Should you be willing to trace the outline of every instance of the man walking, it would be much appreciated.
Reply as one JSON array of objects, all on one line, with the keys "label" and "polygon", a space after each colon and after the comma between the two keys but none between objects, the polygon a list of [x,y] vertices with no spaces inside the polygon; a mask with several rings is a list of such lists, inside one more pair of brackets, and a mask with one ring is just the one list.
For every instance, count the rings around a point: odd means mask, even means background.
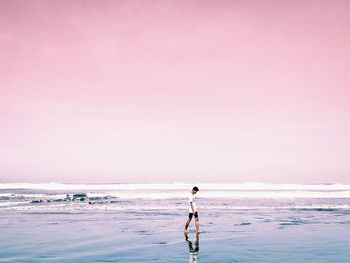
[{"label": "man walking", "polygon": [[197,208],[195,200],[195,196],[194,196],[199,190],[197,186],[193,187],[193,188],[189,197],[189,216],[187,221],[186,222],[184,232],[186,234],[189,234],[188,227],[194,215],[195,219],[196,233],[200,233],[199,224],[199,220]]}]

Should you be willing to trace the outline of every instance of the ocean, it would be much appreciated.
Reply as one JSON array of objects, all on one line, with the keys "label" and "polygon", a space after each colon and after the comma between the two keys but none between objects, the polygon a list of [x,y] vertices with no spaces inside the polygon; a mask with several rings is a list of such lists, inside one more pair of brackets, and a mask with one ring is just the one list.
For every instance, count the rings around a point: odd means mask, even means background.
[{"label": "ocean", "polygon": [[184,236],[183,229],[188,216],[188,196],[193,185],[181,183],[169,184],[64,184],[58,183],[38,184],[0,183],[0,262],[350,262],[350,184],[316,184],[312,185],[247,183],[239,184],[197,184],[200,190],[196,195],[200,225],[203,233],[196,235],[194,222],[191,222],[188,238]]}]

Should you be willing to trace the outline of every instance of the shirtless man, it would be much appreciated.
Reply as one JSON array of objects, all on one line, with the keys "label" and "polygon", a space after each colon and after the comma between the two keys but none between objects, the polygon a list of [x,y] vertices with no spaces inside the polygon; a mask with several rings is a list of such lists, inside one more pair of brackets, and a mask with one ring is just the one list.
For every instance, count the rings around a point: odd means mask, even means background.
[{"label": "shirtless man", "polygon": [[199,224],[199,220],[197,208],[194,195],[199,191],[198,187],[194,186],[189,197],[189,217],[185,225],[184,233],[187,234],[189,233],[188,227],[194,215],[195,219],[196,233],[200,233]]}]

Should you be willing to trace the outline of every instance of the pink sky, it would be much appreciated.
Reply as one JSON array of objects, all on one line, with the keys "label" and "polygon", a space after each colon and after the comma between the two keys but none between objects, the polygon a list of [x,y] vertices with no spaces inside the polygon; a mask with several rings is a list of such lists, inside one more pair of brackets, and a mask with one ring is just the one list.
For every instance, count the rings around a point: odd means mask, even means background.
[{"label": "pink sky", "polygon": [[177,1],[33,1],[1,0],[0,8],[0,182],[261,182],[294,183],[350,182],[350,1],[246,1]]}]

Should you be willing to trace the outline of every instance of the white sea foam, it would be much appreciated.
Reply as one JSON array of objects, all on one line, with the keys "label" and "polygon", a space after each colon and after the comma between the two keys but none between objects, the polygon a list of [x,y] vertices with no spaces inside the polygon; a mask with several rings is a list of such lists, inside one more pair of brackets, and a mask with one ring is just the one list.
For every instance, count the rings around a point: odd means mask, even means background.
[{"label": "white sea foam", "polygon": [[[39,184],[21,184],[16,183],[12,184],[0,184],[0,190],[5,190],[6,192],[0,194],[0,199],[54,199],[65,198],[66,191],[86,192],[90,198],[95,197],[104,197],[109,196],[124,199],[177,199],[186,197],[189,191],[193,185],[180,183],[170,184],[63,184],[59,183]],[[198,184],[200,191],[196,196],[206,198],[225,198],[238,199],[243,198],[247,199],[252,198],[260,198],[264,199],[269,198],[277,199],[290,198],[350,198],[350,184],[320,184],[316,185],[298,184],[275,184],[253,183],[244,183],[242,184]],[[22,192],[22,190],[31,190],[31,193]]]},{"label": "white sea foam", "polygon": [[21,201],[23,202],[16,201],[18,202],[0,202],[0,208],[12,206],[25,205],[29,203],[26,201]]},{"label": "white sea foam", "polygon": [[[193,184],[178,183],[166,184],[75,184],[53,183],[4,183],[0,185],[0,189],[19,189],[64,190],[148,190],[181,190],[185,189],[187,190],[192,188]],[[335,184],[278,184],[256,183],[239,183],[235,184],[229,183],[226,184],[222,183],[198,183],[197,186],[202,190],[294,190],[325,191],[339,191],[350,190],[350,184],[343,184],[339,183]]]},{"label": "white sea foam", "polygon": [[[288,198],[350,198],[350,191],[285,191],[204,191],[196,195],[200,198],[210,198],[214,199],[221,198],[239,199],[243,198],[245,199],[254,198],[265,198],[281,199]],[[137,198],[144,199],[177,199],[186,197],[187,192],[139,192],[135,191],[129,192],[124,191],[122,192],[114,192],[108,193],[112,196],[118,197],[124,199],[133,199]]]},{"label": "white sea foam", "polygon": [[[11,204],[0,206],[2,211],[31,211],[54,212],[80,211],[97,210],[122,211],[174,211],[183,212],[188,210],[182,205],[134,205],[98,204],[76,203],[43,205],[41,204],[33,206],[22,205],[18,202],[11,202]],[[299,205],[279,206],[269,205],[257,206],[235,205],[205,205],[201,207],[201,211],[220,211],[243,210],[288,210],[293,209],[300,210],[350,210],[350,205]]]},{"label": "white sea foam", "polygon": [[[216,199],[220,198],[237,199],[258,199],[260,198],[265,199],[306,198],[350,198],[350,191],[306,191],[294,190],[290,191],[278,190],[249,191],[225,190],[202,190],[197,195],[198,198],[205,198]],[[189,192],[184,190],[180,191],[168,190],[163,191],[157,190],[131,190],[109,191],[111,190],[103,192],[86,192],[89,198],[105,198],[107,197],[125,199],[153,199],[157,200],[172,199],[185,199]],[[67,196],[64,194],[11,194],[5,193],[7,194],[0,194],[0,200],[5,198],[8,199],[35,199],[48,200],[63,199]]]},{"label": "white sea foam", "polygon": [[33,194],[27,194],[4,193],[0,194],[0,200],[4,198],[17,199],[61,199],[66,197],[66,195],[64,194],[49,194],[51,195],[45,194],[41,194],[37,193]]}]

